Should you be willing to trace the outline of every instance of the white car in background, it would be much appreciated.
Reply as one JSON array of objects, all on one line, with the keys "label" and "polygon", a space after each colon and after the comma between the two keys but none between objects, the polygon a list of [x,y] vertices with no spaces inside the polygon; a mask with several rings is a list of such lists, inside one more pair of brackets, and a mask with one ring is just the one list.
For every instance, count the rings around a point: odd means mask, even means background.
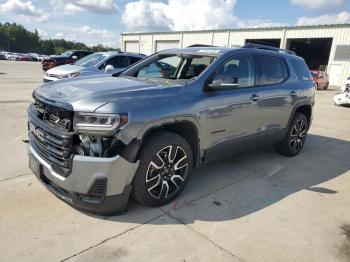
[{"label": "white car in background", "polygon": [[339,106],[350,106],[350,77],[348,77],[346,82],[341,88],[342,93],[338,94],[337,93],[334,97],[334,103]]},{"label": "white car in background", "polygon": [[346,83],[341,87],[341,91],[345,92],[346,90],[350,91],[350,77],[348,77]]},{"label": "white car in background", "polygon": [[117,73],[121,71],[140,60],[146,57],[145,55],[139,54],[110,51],[112,52],[100,52],[91,54],[77,61],[73,64],[69,64],[58,66],[48,70],[45,74],[43,78],[44,82],[56,81],[56,80],[90,76],[96,76],[104,74],[112,74]]}]

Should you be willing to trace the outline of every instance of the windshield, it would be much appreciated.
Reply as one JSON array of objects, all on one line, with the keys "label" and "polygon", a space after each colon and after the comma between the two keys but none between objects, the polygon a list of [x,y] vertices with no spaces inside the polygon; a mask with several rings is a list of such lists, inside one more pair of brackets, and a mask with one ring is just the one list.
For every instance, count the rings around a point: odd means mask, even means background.
[{"label": "windshield", "polygon": [[63,53],[62,52],[61,56],[66,57],[70,57],[73,53],[73,51],[67,51]]},{"label": "windshield", "polygon": [[157,61],[154,61],[140,69],[135,75],[137,78],[146,79],[159,79],[182,80],[187,80],[194,79],[200,75],[216,58],[212,56],[192,55],[180,56],[176,54],[172,54],[168,55],[160,55]]},{"label": "windshield", "polygon": [[91,54],[75,62],[75,65],[77,65],[85,67],[91,67],[96,65],[105,59],[108,55],[101,53],[93,53],[95,54]]}]

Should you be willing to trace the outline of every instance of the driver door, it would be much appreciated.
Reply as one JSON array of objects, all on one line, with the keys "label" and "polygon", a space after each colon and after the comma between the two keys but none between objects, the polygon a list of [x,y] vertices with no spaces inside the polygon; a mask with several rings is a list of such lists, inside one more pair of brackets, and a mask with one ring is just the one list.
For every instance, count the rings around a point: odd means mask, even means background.
[{"label": "driver door", "polygon": [[232,57],[220,67],[209,81],[209,88],[206,99],[207,108],[206,115],[206,139],[205,143],[206,151],[205,156],[208,161],[224,154],[231,154],[236,151],[241,151],[242,147],[246,147],[248,142],[253,145],[258,138],[259,120],[259,109],[256,98],[257,97],[255,83],[255,69],[253,56],[249,54],[241,54]]}]

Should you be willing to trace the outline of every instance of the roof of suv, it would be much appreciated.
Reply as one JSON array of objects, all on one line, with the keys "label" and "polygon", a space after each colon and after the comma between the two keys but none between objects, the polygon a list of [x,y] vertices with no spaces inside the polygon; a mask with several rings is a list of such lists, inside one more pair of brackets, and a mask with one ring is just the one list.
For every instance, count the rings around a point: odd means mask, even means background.
[{"label": "roof of suv", "polygon": [[147,55],[137,53],[129,52],[113,51],[108,51],[104,52],[98,52],[101,53],[107,53],[109,55],[124,55],[138,57],[142,57],[142,58],[146,56]]},{"label": "roof of suv", "polygon": [[217,56],[234,51],[241,50],[254,50],[254,52],[269,53],[289,56],[298,57],[294,51],[267,46],[263,45],[255,44],[247,44],[247,45],[240,47],[229,48],[213,46],[204,46],[196,45],[185,48],[170,49],[159,52],[163,54],[172,53],[178,53],[192,55],[196,54],[201,55]]},{"label": "roof of suv", "polygon": [[192,54],[196,54],[200,55],[204,54],[209,55],[216,55],[231,52],[229,51],[237,50],[237,48],[232,48],[214,47],[209,47],[205,46],[207,47],[193,47],[181,48],[169,49],[159,52],[163,54],[169,53],[173,53]]}]

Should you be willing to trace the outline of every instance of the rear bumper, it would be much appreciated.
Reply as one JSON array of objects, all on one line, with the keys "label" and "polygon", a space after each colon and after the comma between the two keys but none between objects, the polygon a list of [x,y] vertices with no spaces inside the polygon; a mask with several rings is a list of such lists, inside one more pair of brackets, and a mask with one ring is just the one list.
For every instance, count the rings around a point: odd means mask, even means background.
[{"label": "rear bumper", "polygon": [[[74,156],[72,164],[72,170],[69,176],[65,178],[56,173],[46,161],[29,145],[28,148],[28,153],[30,161],[30,166],[36,176],[46,187],[46,188],[56,196],[71,205],[86,211],[101,215],[113,215],[125,212],[131,189],[131,185],[133,177],[138,166],[138,163],[130,163],[118,156],[111,158],[103,158],[79,156]],[[32,165],[37,165],[36,169]]]}]

